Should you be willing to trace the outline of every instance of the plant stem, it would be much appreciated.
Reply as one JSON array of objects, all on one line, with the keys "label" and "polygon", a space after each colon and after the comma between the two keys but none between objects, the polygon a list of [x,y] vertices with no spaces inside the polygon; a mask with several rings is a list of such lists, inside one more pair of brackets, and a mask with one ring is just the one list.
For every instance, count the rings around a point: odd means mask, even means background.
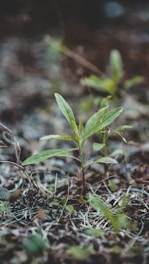
[{"label": "plant stem", "polygon": [[82,181],[82,191],[83,197],[85,195],[85,191],[86,187],[85,178],[84,165],[84,161],[82,147],[80,143],[78,144],[79,148],[80,162],[81,167]]},{"label": "plant stem", "polygon": [[85,175],[84,168],[82,168],[82,192],[83,198],[85,196],[86,188]]},{"label": "plant stem", "polygon": [[105,157],[108,155],[107,142],[107,140],[106,129],[103,133],[102,139],[102,143],[105,145],[103,149],[103,152],[105,153],[103,153]]}]

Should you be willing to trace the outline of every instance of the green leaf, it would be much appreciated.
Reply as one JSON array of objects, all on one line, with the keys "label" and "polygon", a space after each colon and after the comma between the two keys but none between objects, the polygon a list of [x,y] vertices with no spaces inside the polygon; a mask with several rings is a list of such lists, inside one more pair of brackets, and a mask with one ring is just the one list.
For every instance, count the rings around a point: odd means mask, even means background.
[{"label": "green leaf", "polygon": [[106,144],[94,143],[93,143],[93,150],[95,151],[99,151],[106,146],[104,145]]},{"label": "green leaf", "polygon": [[64,207],[69,213],[73,213],[74,212],[74,208],[73,205],[65,205]]},{"label": "green leaf", "polygon": [[59,135],[49,135],[45,136],[39,139],[42,140],[46,140],[55,139],[62,140],[75,141],[75,138],[71,136],[67,135],[61,135],[63,136]]},{"label": "green leaf", "polygon": [[63,50],[64,50],[63,46],[62,41],[61,39],[52,38],[48,36],[45,38],[45,42],[48,46],[46,47],[48,47],[47,52],[48,50],[48,56],[50,57],[50,61],[51,60],[54,62],[62,57]]},{"label": "green leaf", "polygon": [[113,151],[110,155],[112,157],[118,157],[120,155],[124,155],[124,153],[123,149],[117,149]]},{"label": "green leaf", "polygon": [[103,200],[90,193],[89,194],[89,198],[91,206],[97,211],[101,212],[107,219],[108,220],[111,222],[111,221],[113,222],[115,218],[113,213]]},{"label": "green leaf", "polygon": [[48,159],[54,157],[68,157],[78,160],[80,160],[70,154],[71,153],[68,153],[72,151],[77,149],[75,148],[71,148],[69,149],[49,149],[41,152],[37,154],[33,155],[25,160],[25,161],[22,162],[22,166],[26,165],[35,164]]},{"label": "green leaf", "polygon": [[100,158],[94,161],[93,163],[98,163],[111,164],[117,164],[117,161],[114,159],[110,157],[104,157]]},{"label": "green leaf", "polygon": [[95,251],[90,247],[85,247],[75,246],[71,246],[67,251],[67,253],[73,257],[74,259],[78,260],[82,260],[86,259],[91,255],[95,254]]},{"label": "green leaf", "polygon": [[126,205],[126,203],[124,200],[124,204],[123,204],[121,209],[119,209],[117,214],[114,214],[112,211],[106,204],[103,200],[96,196],[90,193],[89,192],[89,197],[90,203],[95,210],[101,212],[104,216],[109,222],[113,228],[116,232],[120,231],[121,228],[128,228],[130,224],[127,215],[126,215],[123,213],[124,205]]},{"label": "green leaf", "polygon": [[91,236],[104,238],[105,233],[102,229],[94,228],[90,228],[88,229],[84,232],[88,235],[92,235]]},{"label": "green leaf", "polygon": [[103,80],[98,77],[95,75],[91,75],[91,76],[84,78],[81,79],[81,84],[84,86],[96,88],[98,90],[102,89],[103,85],[102,86]]},{"label": "green leaf", "polygon": [[36,234],[32,234],[28,236],[29,237],[25,239],[24,242],[24,247],[28,254],[36,256],[41,255],[43,250],[44,250],[45,247],[46,249],[46,244],[43,238],[44,237],[39,236],[41,235]]},{"label": "green leaf", "polygon": [[114,80],[110,79],[108,79],[108,78],[104,80],[105,79],[101,79],[95,75],[90,75],[92,76],[84,78],[81,80],[81,84],[84,86],[85,86],[89,87],[94,88],[99,91],[106,91],[111,94],[113,95],[116,91],[116,88]]},{"label": "green leaf", "polygon": [[108,180],[108,188],[109,188],[111,192],[115,192],[118,191],[119,187],[113,180]]},{"label": "green leaf", "polygon": [[107,111],[108,107],[106,107],[101,109],[88,119],[87,123],[86,124],[84,129],[84,133],[82,135],[82,141],[84,142],[87,138],[96,133],[103,128],[103,118],[105,114]]},{"label": "green leaf", "polygon": [[119,207],[117,211],[119,215],[120,214],[123,213],[123,212],[130,200],[130,196],[128,195],[124,195],[122,199]]},{"label": "green leaf", "polygon": [[144,78],[141,76],[136,76],[130,79],[125,81],[124,85],[124,89],[127,90],[131,88],[133,86],[144,82]]},{"label": "green leaf", "polygon": [[56,206],[60,207],[61,206],[59,202],[55,201],[51,201],[49,204],[49,206],[55,206],[58,207]]},{"label": "green leaf", "polygon": [[113,123],[114,120],[120,116],[120,115],[123,111],[124,110],[120,107],[121,108],[116,108],[112,110],[109,112],[105,113],[105,115],[103,117],[102,124],[102,128],[106,127]]},{"label": "green leaf", "polygon": [[114,132],[120,132],[125,130],[130,129],[133,127],[129,125],[124,125],[122,126],[121,126],[115,129]]},{"label": "green leaf", "polygon": [[115,119],[119,117],[119,116],[123,111],[123,109],[122,108],[118,108],[114,109],[113,110],[109,112],[107,111],[108,107],[106,107],[99,110],[99,111],[89,118],[89,119],[86,124],[84,129],[84,133],[82,135],[82,140],[83,142],[89,137],[94,134],[98,133],[98,132],[112,123]]},{"label": "green leaf", "polygon": [[56,93],[55,92],[55,97],[60,110],[61,110],[61,111],[67,120],[73,131],[76,136],[78,136],[78,130],[75,118],[73,111],[70,106],[60,94]]},{"label": "green leaf", "polygon": [[110,54],[110,65],[112,73],[112,81],[113,79],[116,83],[119,82],[123,74],[123,66],[121,56],[119,51],[117,50],[112,50]]},{"label": "green leaf", "polygon": [[109,93],[112,95],[114,95],[116,91],[116,85],[114,81],[115,80],[109,79],[107,79],[103,81],[102,86],[103,90],[107,91]]},{"label": "green leaf", "polygon": [[3,214],[5,214],[6,211],[9,211],[7,210],[8,206],[8,201],[1,201],[0,206],[0,215]]},{"label": "green leaf", "polygon": [[115,231],[118,231],[119,229],[119,227],[117,225],[116,217],[110,209],[103,200],[98,197],[95,196],[91,194],[89,194],[90,202],[92,206],[97,212],[101,212],[104,216],[109,222],[111,224]]},{"label": "green leaf", "polygon": [[101,99],[100,104],[101,108],[109,106],[110,101],[112,98],[112,96],[110,95]]}]

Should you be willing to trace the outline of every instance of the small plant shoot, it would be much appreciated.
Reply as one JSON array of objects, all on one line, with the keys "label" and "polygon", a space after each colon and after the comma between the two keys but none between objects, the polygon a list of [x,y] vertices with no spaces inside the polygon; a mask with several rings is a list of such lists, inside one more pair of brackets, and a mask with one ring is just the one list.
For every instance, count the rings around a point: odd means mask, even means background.
[{"label": "small plant shoot", "polygon": [[106,76],[106,78],[104,74],[104,78],[100,77],[96,75],[92,75],[89,77],[83,78],[80,83],[84,86],[90,87],[95,89],[98,91],[106,92],[111,95],[114,102],[118,102],[118,97],[122,97],[123,93],[133,86],[143,82],[144,78],[140,76],[136,76],[130,79],[122,81],[123,76],[124,78],[123,64],[120,52],[117,50],[112,50],[110,53],[109,72]]},{"label": "small plant shoot", "polygon": [[115,232],[118,233],[122,228],[126,228],[130,227],[130,223],[126,214],[123,213],[124,209],[126,206],[129,200],[129,197],[125,196],[123,199],[121,204],[117,210],[117,212],[116,214],[112,212],[112,211],[107,205],[104,201],[97,196],[94,195],[90,193],[89,196],[90,203],[93,208],[100,213],[107,219]]},{"label": "small plant shoot", "polygon": [[[84,171],[87,166],[87,164],[84,159],[84,155],[83,150],[84,144],[88,138],[96,134],[105,133],[106,127],[112,124],[119,116],[123,111],[123,109],[119,107],[109,111],[108,106],[101,108],[88,119],[85,125],[83,125],[81,118],[78,124],[77,124],[75,116],[73,111],[69,104],[65,100],[60,94],[56,93],[55,94],[56,101],[59,108],[70,126],[73,135],[48,135],[41,138],[41,140],[49,140],[53,139],[73,141],[75,148],[59,149],[50,149],[43,151],[28,158],[21,165],[28,165],[38,163],[44,160],[54,157],[69,157],[76,160],[80,162],[80,164],[82,175],[82,191],[85,192],[85,173]],[[117,162],[115,159],[108,157],[103,157],[96,160],[92,161],[93,164],[98,162],[103,163],[111,163],[115,164]],[[75,150],[78,150],[79,154],[78,156],[74,156],[70,153]],[[106,142],[99,147],[103,148]]]}]

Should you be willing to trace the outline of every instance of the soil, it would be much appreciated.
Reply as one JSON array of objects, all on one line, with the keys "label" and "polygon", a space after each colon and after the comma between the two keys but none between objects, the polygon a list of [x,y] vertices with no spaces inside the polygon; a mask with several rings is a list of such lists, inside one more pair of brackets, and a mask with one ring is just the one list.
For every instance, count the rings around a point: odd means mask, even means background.
[{"label": "soil", "polygon": [[[109,264],[113,263],[148,263],[149,259],[149,139],[149,92],[148,85],[149,51],[148,12],[149,6],[148,1],[124,3],[127,1],[101,1],[85,2],[69,5],[69,1],[63,1],[62,6],[56,1],[45,1],[45,6],[39,1],[15,2],[15,7],[2,2],[0,32],[0,254],[1,264],[26,263],[51,263],[55,264],[68,263],[82,264],[99,263]],[[22,166],[21,162],[30,156],[48,148],[62,148],[75,147],[66,142],[53,140],[49,141],[40,141],[41,137],[50,134],[58,134],[63,135],[70,133],[70,128],[57,107],[54,96],[55,91],[59,93],[70,103],[79,122],[80,116],[84,123],[98,109],[93,98],[100,98],[105,95],[90,88],[84,87],[80,84],[80,79],[91,74],[109,73],[109,57],[111,49],[119,49],[124,65],[124,81],[131,77],[140,75],[144,77],[144,82],[131,88],[128,92],[123,94],[118,103],[124,108],[124,112],[114,123],[113,128],[123,125],[129,125],[133,127],[124,133],[125,144],[119,137],[112,137],[107,143],[109,151],[123,149],[123,154],[117,156],[118,163],[114,165],[95,164],[85,171],[86,185],[86,193],[84,198],[81,193],[81,171],[78,163],[69,158],[53,158],[31,166]],[[126,197],[126,203],[120,215],[122,221],[128,219],[129,223],[116,230],[104,213],[93,206],[89,200],[89,192],[101,198],[116,217]],[[59,53],[49,44],[52,38],[61,39],[67,50],[64,54]],[[92,144],[96,137],[85,144],[85,155],[88,160],[100,156],[100,152],[93,155]],[[118,5],[111,8],[110,2]]]}]

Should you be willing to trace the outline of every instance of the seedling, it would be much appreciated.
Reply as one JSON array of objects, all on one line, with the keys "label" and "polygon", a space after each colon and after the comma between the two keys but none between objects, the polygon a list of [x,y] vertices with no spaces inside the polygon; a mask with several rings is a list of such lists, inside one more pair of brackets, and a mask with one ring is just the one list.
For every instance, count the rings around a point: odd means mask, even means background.
[{"label": "seedling", "polygon": [[[102,143],[93,143],[93,149],[94,151],[98,151],[102,150],[103,152],[103,156],[105,156],[105,158],[108,154],[109,156],[108,150],[108,146],[107,141],[108,143],[109,138],[115,136],[115,135],[120,137],[124,143],[128,143],[127,142],[122,133],[125,130],[127,130],[133,127],[129,126],[130,125],[123,125],[119,127],[115,129],[112,129],[106,128],[101,131],[100,130],[97,134],[99,138]],[[119,150],[117,149],[115,154],[123,154],[123,151],[119,149]],[[114,156],[114,153],[110,154]]]},{"label": "seedling", "polygon": [[103,214],[103,215],[109,222],[115,232],[118,233],[121,229],[122,228],[126,228],[130,227],[130,223],[128,218],[126,214],[124,214],[124,209],[128,203],[129,199],[127,196],[123,197],[121,205],[118,207],[117,212],[118,213],[113,213],[113,212],[103,200],[97,196],[94,195],[90,193],[89,196],[90,203],[93,208],[98,212]]},{"label": "seedling", "polygon": [[[89,118],[84,126],[81,118],[78,124],[77,124],[75,116],[71,107],[59,93],[55,93],[56,103],[57,101],[58,106],[62,113],[65,117],[72,131],[72,135],[48,135],[41,138],[41,140],[48,140],[52,139],[65,140],[72,141],[77,148],[57,149],[50,149],[43,151],[28,158],[21,165],[26,165],[38,163],[49,158],[56,157],[69,157],[74,159],[80,162],[81,171],[82,177],[82,192],[85,193],[85,168],[92,163],[87,163],[84,159],[84,154],[83,150],[84,144],[88,138],[102,131],[105,131],[105,128],[111,124],[121,114],[123,110],[122,108],[116,108],[110,111],[108,110],[108,106],[104,107],[100,109]],[[91,162],[94,163],[99,162],[106,163],[117,163],[116,160],[109,157],[103,157],[99,159]],[[77,157],[71,154],[73,150],[78,150],[79,155]]]},{"label": "seedling", "polygon": [[83,78],[80,83],[84,86],[90,87],[95,89],[98,91],[106,92],[111,95],[114,102],[116,103],[121,96],[122,98],[123,93],[127,91],[127,90],[135,85],[143,82],[144,78],[140,76],[136,76],[132,78],[127,80],[123,80],[124,75],[122,58],[121,57],[120,52],[117,50],[112,50],[110,54],[110,59],[109,66],[110,72],[109,76],[104,75],[104,77],[99,77],[96,75],[92,75],[89,77]]}]

